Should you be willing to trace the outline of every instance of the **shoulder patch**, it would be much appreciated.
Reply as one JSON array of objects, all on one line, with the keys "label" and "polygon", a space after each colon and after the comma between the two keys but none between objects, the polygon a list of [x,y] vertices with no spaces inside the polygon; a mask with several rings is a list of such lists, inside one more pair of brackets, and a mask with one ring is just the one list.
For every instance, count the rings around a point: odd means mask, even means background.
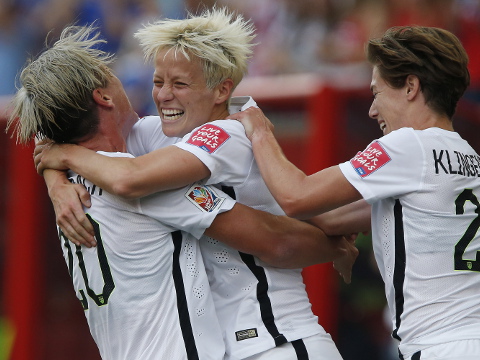
[{"label": "shoulder patch", "polygon": [[389,162],[391,158],[378,141],[375,141],[366,149],[362,152],[358,152],[355,157],[350,160],[351,165],[353,166],[355,170],[361,177],[365,177],[369,175],[377,170]]},{"label": "shoulder patch", "polygon": [[218,208],[223,203],[225,199],[218,196],[212,187],[197,184],[193,184],[188,190],[184,196],[199,209],[205,212],[211,212]]},{"label": "shoulder patch", "polygon": [[218,126],[211,124],[205,124],[193,133],[187,141],[187,143],[198,147],[209,153],[213,153],[215,151],[228,140],[230,136],[225,130]]}]

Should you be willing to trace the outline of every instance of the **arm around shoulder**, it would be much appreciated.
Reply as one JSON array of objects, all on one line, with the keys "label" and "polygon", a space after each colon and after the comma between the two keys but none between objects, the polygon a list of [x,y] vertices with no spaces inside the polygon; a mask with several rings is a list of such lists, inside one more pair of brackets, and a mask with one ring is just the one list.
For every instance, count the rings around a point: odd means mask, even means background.
[{"label": "arm around shoulder", "polygon": [[210,176],[210,170],[194,155],[175,146],[171,145],[154,151],[136,158],[126,159],[130,162],[125,162],[117,180],[115,184],[112,184],[114,193],[125,198],[136,198],[148,195],[160,191],[176,189],[204,179]]},{"label": "arm around shoulder", "polygon": [[68,168],[81,175],[106,191],[125,198],[136,198],[148,195],[158,191],[169,190],[181,187],[202,179],[210,175],[208,168],[195,156],[175,146],[168,146],[136,158],[124,157],[113,157],[101,155],[94,151],[81,146],[67,144],[69,145],[55,145],[38,153],[36,159],[36,165],[48,168]]}]

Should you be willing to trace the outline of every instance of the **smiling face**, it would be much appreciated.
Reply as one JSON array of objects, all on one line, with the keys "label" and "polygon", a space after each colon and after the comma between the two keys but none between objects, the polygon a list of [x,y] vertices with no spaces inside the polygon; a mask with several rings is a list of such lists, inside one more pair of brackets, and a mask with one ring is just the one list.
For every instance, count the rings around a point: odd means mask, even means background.
[{"label": "smiling face", "polygon": [[406,96],[407,92],[407,86],[397,89],[396,89],[388,85],[381,77],[376,67],[374,66],[372,74],[371,89],[374,98],[369,111],[369,116],[377,121],[384,135],[408,125],[405,110],[408,104]]},{"label": "smiling face", "polygon": [[202,64],[198,58],[191,56],[189,61],[183,54],[172,51],[162,50],[156,56],[152,95],[162,122],[163,133],[171,137],[182,137],[197,127],[207,122],[225,118],[228,114],[226,103],[228,97],[223,97],[220,85],[212,89],[207,88],[203,72]]}]

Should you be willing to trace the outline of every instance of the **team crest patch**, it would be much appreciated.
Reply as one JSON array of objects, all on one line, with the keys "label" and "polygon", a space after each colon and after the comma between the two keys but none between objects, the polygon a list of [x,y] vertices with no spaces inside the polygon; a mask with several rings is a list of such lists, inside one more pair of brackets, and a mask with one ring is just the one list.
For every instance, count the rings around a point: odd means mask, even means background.
[{"label": "team crest patch", "polygon": [[213,153],[215,151],[230,138],[230,135],[223,129],[215,125],[210,124],[206,124],[194,132],[188,140],[187,143],[198,147],[209,153]]},{"label": "team crest patch", "polygon": [[224,198],[219,197],[211,187],[196,184],[189,188],[189,189],[185,195],[186,198],[201,210],[207,212],[212,212],[222,204],[224,200]]},{"label": "team crest patch", "polygon": [[383,148],[378,141],[375,141],[366,149],[362,152],[358,152],[355,157],[350,160],[350,162],[356,171],[362,178],[367,176],[374,172],[389,162],[391,159],[387,152]]},{"label": "team crest patch", "polygon": [[258,337],[258,333],[256,328],[251,328],[253,329],[248,329],[235,332],[237,342],[238,341],[240,341],[252,338]]}]

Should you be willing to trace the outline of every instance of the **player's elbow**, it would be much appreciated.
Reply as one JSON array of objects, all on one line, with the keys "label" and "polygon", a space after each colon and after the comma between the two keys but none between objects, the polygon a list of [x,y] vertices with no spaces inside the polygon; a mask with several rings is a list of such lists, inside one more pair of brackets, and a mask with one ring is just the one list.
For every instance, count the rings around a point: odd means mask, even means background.
[{"label": "player's elbow", "polygon": [[344,228],[343,224],[340,218],[341,217],[331,217],[323,216],[320,221],[318,221],[314,224],[323,230],[325,234],[330,235],[338,235],[343,234]]},{"label": "player's elbow", "polygon": [[137,196],[136,196],[134,191],[132,191],[132,189],[128,184],[120,183],[116,183],[112,188],[112,193],[126,199],[133,199],[139,197]]},{"label": "player's elbow", "polygon": [[143,195],[140,188],[136,185],[135,178],[134,174],[123,174],[122,176],[118,177],[112,187],[112,193],[121,197],[128,199],[132,199],[141,197]]},{"label": "player's elbow", "polygon": [[295,198],[291,196],[283,196],[282,199],[278,201],[279,204],[287,216],[295,218],[302,218],[303,212],[303,210],[299,201]]},{"label": "player's elbow", "polygon": [[274,267],[290,269],[295,268],[301,268],[296,260],[295,249],[287,243],[283,243],[280,241],[276,245],[266,251],[262,254],[257,255],[258,258],[269,265]]},{"label": "player's elbow", "polygon": [[[306,266],[306,260],[301,251],[302,247],[303,239],[304,234],[298,231],[293,231],[279,224],[278,226],[273,226],[264,236],[264,243],[265,245],[262,249],[262,253],[256,256],[271,266],[290,269],[295,268],[301,268]],[[278,217],[276,221],[286,220],[282,217]],[[294,223],[296,220],[291,219],[290,223]]]}]

